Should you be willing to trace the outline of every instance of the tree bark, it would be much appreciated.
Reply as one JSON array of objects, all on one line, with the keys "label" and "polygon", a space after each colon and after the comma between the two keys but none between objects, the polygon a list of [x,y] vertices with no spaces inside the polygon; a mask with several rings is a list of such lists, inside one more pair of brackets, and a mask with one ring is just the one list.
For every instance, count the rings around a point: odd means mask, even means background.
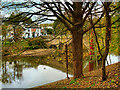
[{"label": "tree bark", "polygon": [[73,78],[78,78],[82,76],[83,76],[83,68],[82,64],[83,56],[83,44],[82,46],[83,42],[83,36],[81,30],[79,31],[74,30],[74,32],[72,34],[73,42],[72,40],[72,44],[73,58],[73,71],[74,73],[73,76],[74,74]]},{"label": "tree bark", "polygon": [[5,36],[5,46],[6,44],[6,34]]},{"label": "tree bark", "polygon": [[13,27],[14,37],[14,41],[17,42],[16,33],[16,29],[15,31],[16,26]]},{"label": "tree bark", "polygon": [[83,42],[83,30],[82,29],[83,25],[82,20],[83,22],[83,17],[82,4],[84,3],[80,2],[75,2],[73,3],[74,9],[73,7],[74,11],[72,17],[72,21],[74,25],[73,24],[72,31],[72,45],[73,59],[73,78],[76,79],[74,78],[78,78],[82,76],[83,76],[83,68],[82,64],[83,56],[83,44],[82,46]]},{"label": "tree bark", "polygon": [[68,47],[66,43],[65,47],[66,53],[66,67],[67,75],[67,79],[69,79],[68,72]]}]

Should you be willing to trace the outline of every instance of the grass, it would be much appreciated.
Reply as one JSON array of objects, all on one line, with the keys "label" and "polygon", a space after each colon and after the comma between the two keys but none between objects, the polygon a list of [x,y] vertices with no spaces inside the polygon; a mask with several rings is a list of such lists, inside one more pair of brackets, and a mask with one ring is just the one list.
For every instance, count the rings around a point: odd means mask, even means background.
[{"label": "grass", "polygon": [[66,86],[62,88],[68,88]]},{"label": "grass", "polygon": [[96,85],[95,84],[95,83],[91,85],[91,87]]},{"label": "grass", "polygon": [[71,84],[75,83],[75,80],[72,80],[68,83]]},{"label": "grass", "polygon": [[79,82],[75,82],[76,85],[80,85],[80,83]]},{"label": "grass", "polygon": [[85,78],[85,76],[82,77]]},{"label": "grass", "polygon": [[115,74],[115,76],[118,76],[118,74]]},{"label": "grass", "polygon": [[112,83],[116,82],[114,81],[116,80],[111,80]]}]

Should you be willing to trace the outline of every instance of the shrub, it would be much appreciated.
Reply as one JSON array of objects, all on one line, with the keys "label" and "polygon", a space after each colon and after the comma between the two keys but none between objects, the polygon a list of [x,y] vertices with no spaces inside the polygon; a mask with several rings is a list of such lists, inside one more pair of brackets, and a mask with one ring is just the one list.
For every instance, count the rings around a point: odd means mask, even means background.
[{"label": "shrub", "polygon": [[53,48],[57,49],[57,46],[56,45],[52,45],[48,48]]},{"label": "shrub", "polygon": [[28,42],[29,47],[27,48],[32,49],[45,48],[47,48],[47,44],[40,38],[32,38],[34,39],[29,39]]},{"label": "shrub", "polygon": [[2,55],[5,56],[10,55],[9,51],[7,50],[3,50]]}]

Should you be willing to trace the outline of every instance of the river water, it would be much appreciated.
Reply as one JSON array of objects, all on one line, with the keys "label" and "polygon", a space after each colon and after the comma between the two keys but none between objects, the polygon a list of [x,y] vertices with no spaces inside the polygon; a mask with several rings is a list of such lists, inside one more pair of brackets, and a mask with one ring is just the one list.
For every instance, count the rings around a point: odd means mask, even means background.
[{"label": "river water", "polygon": [[[119,62],[120,62],[120,56],[110,55],[107,56],[107,60],[110,66],[110,64],[113,64]],[[106,65],[107,67],[107,63],[106,61]],[[111,63],[110,61],[111,58]]]},{"label": "river water", "polygon": [[[0,84],[2,84],[2,88],[29,88],[42,85],[53,82],[58,80],[65,79],[66,77],[66,73],[62,71],[51,67],[46,65],[38,65],[35,67],[30,63],[28,63],[20,61],[15,61],[17,62],[13,61],[14,62],[6,61],[7,60],[3,61],[2,65],[2,69],[0,70],[0,74],[2,79],[2,83],[1,81]],[[120,62],[120,56],[110,55],[111,63],[112,64],[119,62]],[[110,63],[109,56],[108,54],[107,60],[110,65]],[[69,77],[71,77],[73,76],[69,74]],[[107,67],[107,62],[106,65]]]},{"label": "river water", "polygon": [[[43,65],[38,65],[37,68],[32,67],[32,65],[26,63],[26,64],[22,62],[20,62],[18,63],[17,61],[17,64],[13,62],[12,63],[10,62],[5,62],[6,65],[2,66],[4,67],[2,71],[4,71],[0,74],[2,74],[2,88],[29,88],[42,85],[52,82],[63,79],[67,78],[66,77],[66,73],[61,71],[62,70],[58,70],[49,66]],[[69,75],[69,77],[72,77],[72,75]]]}]

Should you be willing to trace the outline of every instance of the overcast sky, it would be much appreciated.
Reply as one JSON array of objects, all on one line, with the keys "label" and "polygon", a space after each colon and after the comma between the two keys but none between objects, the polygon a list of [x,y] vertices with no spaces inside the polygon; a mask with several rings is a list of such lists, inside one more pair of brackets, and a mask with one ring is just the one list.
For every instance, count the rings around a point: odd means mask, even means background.
[{"label": "overcast sky", "polygon": [[[9,17],[12,12],[16,13],[15,12],[15,9],[2,9],[1,11],[1,15],[4,17]],[[16,11],[23,12],[29,12],[27,11],[31,12],[35,11],[39,11],[40,10],[34,7],[33,7],[29,9],[27,8],[21,8],[16,10]],[[10,2],[23,2],[30,1],[28,2],[33,1],[37,1],[35,2],[39,1],[38,2],[41,0],[2,0],[2,4],[3,2],[4,4]],[[38,16],[39,17],[40,16],[34,15],[32,18],[32,20],[36,20]],[[45,21],[47,22],[43,22],[46,23],[51,23],[51,21]]]},{"label": "overcast sky", "polygon": [[[2,3],[8,2],[6,3],[11,2],[27,2],[25,1],[29,2],[33,1],[36,2],[40,2],[40,0],[2,0]],[[13,11],[13,9],[9,10],[11,9],[7,10],[9,9],[2,9],[1,11],[1,15],[5,17],[9,17],[10,15]],[[18,9],[16,10],[22,12],[27,11],[31,11],[31,13],[33,9],[33,11],[37,11],[40,10],[34,7],[33,7],[29,9],[27,8]],[[37,17],[38,16],[34,16],[33,15],[32,20],[35,20]],[[118,0],[111,0],[114,1],[120,1]],[[76,1],[81,1],[79,0],[73,0]],[[98,0],[96,1],[100,2],[100,0]],[[91,1],[95,1],[96,0],[91,0]],[[70,1],[72,0],[68,0],[66,1]],[[49,1],[51,0],[46,0],[48,1]],[[62,1],[64,0],[59,0]],[[101,0],[103,1],[105,0]],[[14,12],[15,12],[15,11],[14,10]],[[44,1],[45,1],[45,0],[44,0]]]}]

